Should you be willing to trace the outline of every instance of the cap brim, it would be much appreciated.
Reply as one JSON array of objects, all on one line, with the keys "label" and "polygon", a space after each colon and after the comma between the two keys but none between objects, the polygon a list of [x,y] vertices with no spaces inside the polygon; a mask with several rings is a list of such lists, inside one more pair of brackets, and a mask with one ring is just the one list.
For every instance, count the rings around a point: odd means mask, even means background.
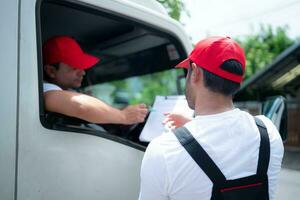
[{"label": "cap brim", "polygon": [[190,65],[190,60],[191,59],[187,58],[175,66],[175,68],[184,68],[188,69]]},{"label": "cap brim", "polygon": [[85,54],[78,55],[72,58],[72,60],[69,60],[67,64],[68,64],[73,67],[76,68],[84,70],[90,68],[96,64],[100,61],[100,59],[91,55],[87,54],[83,53]]}]

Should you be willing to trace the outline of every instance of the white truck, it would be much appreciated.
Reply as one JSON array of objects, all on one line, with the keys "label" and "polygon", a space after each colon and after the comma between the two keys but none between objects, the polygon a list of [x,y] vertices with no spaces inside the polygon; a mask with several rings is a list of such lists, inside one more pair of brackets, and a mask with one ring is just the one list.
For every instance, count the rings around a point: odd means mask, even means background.
[{"label": "white truck", "polygon": [[[176,63],[185,58],[192,47],[190,40],[180,24],[170,18],[160,4],[153,0],[19,0],[1,0],[0,5],[1,26],[0,31],[0,63],[2,75],[0,82],[1,99],[0,108],[0,200],[99,200],[130,200],[138,198],[139,188],[139,173],[142,158],[147,144],[141,143],[134,137],[140,130],[140,125],[128,127],[104,127],[53,113],[48,113],[44,110],[42,89],[43,81],[43,72],[41,47],[43,42],[54,35],[69,35],[75,38],[86,51],[103,59],[100,63],[88,71],[83,83],[81,90],[100,97],[117,106],[128,101],[127,97],[139,87],[137,79],[142,78],[150,79],[147,75],[163,73],[167,70],[171,74],[179,75],[185,72],[181,69],[173,69]],[[121,92],[117,90],[117,85],[124,88]],[[176,79],[174,81],[174,93],[176,93]],[[111,99],[113,93],[118,95]]]},{"label": "white truck", "polygon": [[0,63],[2,74],[0,81],[0,86],[2,93],[0,102],[0,200],[40,200],[45,199],[68,200],[83,199],[87,200],[100,199],[106,200],[137,199],[139,190],[139,174],[142,157],[146,146],[138,141],[91,126],[84,126],[74,119],[69,119],[59,116],[46,113],[43,108],[43,96],[42,91],[43,73],[41,47],[43,42],[54,35],[69,35],[75,38],[85,50],[101,58],[102,62],[87,73],[82,89],[91,92],[97,96],[97,92],[102,93],[105,100],[103,89],[107,89],[107,85],[100,84],[116,80],[126,80],[172,68],[179,60],[183,59],[192,48],[190,41],[180,24],[170,18],[160,4],[153,0],[139,0],[133,1],[121,0],[1,0],[0,5],[1,26],[0,31],[1,50]]}]

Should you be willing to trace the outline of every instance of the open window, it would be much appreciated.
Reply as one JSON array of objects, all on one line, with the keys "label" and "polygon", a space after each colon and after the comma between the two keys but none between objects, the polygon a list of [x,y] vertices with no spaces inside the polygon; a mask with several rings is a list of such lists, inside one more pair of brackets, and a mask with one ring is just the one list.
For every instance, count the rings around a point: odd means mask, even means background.
[{"label": "open window", "polygon": [[78,92],[85,93],[96,97],[115,107],[121,108],[127,105],[141,102],[151,105],[156,95],[175,95],[179,93],[176,83],[176,79],[184,74],[184,69],[174,69],[175,65],[186,57],[186,53],[181,42],[172,34],[168,33],[162,29],[144,23],[142,19],[133,19],[128,17],[124,14],[117,13],[87,4],[64,0],[42,0],[37,3],[36,15],[37,19],[37,26],[39,72],[40,106],[40,115],[42,124],[47,128],[59,130],[84,133],[102,136],[126,143],[138,142],[138,135],[143,125],[129,126],[106,126],[91,124],[82,120],[61,115],[57,113],[48,113],[44,110],[42,89],[43,81],[43,72],[41,47],[43,42],[52,37],[58,35],[67,35],[71,36],[77,40],[84,51],[102,59],[96,66],[86,71],[86,75]]}]

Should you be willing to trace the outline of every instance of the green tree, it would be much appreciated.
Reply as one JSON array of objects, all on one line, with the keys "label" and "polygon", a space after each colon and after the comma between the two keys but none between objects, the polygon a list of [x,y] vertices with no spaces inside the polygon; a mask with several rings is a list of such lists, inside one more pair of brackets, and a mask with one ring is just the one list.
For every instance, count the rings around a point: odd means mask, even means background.
[{"label": "green tree", "polygon": [[290,38],[288,36],[286,32],[289,27],[281,27],[273,28],[269,25],[261,25],[260,30],[258,34],[250,35],[242,40],[237,39],[245,51],[247,61],[246,66],[246,70],[245,79],[250,77],[257,72],[272,62],[272,60],[287,48],[295,42]]},{"label": "green tree", "polygon": [[183,75],[183,74],[182,70],[178,69],[171,69],[173,70],[168,70],[151,74],[148,75],[140,78],[140,82],[141,82],[143,86],[141,91],[136,95],[131,98],[130,102],[131,104],[135,104],[141,102],[145,103],[148,105],[152,105],[154,98],[158,95],[163,96],[174,95],[178,95],[177,91],[176,80],[178,76]]},{"label": "green tree", "polygon": [[178,21],[179,21],[181,14],[182,10],[183,11],[187,13],[185,6],[183,2],[179,0],[156,0],[160,3],[166,8],[170,16],[174,19]]}]

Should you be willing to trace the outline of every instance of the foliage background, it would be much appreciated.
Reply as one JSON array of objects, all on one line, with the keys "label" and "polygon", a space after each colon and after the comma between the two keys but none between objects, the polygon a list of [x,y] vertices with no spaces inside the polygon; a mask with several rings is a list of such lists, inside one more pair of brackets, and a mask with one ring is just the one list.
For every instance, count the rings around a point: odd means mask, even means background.
[{"label": "foliage background", "polygon": [[247,79],[253,75],[257,72],[265,67],[272,62],[272,60],[276,57],[295,42],[295,41],[288,37],[287,32],[288,28],[287,26],[274,28],[269,25],[261,25],[259,33],[254,35],[250,35],[246,36],[243,40],[236,39],[241,45],[244,48],[246,56],[246,68],[245,79]]},{"label": "foliage background", "polygon": [[[249,35],[243,38],[235,38],[241,45],[244,48],[247,60],[247,71],[246,69],[245,79],[250,77],[257,72],[272,62],[272,60],[290,46],[296,41],[290,38],[289,38],[287,34],[288,26],[278,27],[273,27],[270,25],[260,25],[260,30],[257,34]],[[156,0],[159,2],[165,7],[171,17],[176,20],[180,21],[180,17],[183,12],[188,13],[183,2],[179,0]]]}]

